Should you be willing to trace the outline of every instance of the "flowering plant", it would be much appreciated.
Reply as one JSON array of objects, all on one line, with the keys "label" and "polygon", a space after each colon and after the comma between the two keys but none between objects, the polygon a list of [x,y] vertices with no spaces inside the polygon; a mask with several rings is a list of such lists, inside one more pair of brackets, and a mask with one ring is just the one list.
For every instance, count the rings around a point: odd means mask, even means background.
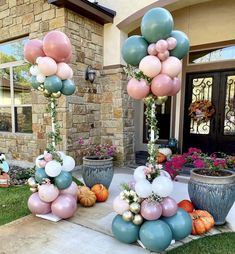
[{"label": "flowering plant", "polygon": [[160,170],[164,167],[160,164],[155,164],[154,166],[151,164],[150,164],[145,168],[144,173],[145,175],[147,180],[151,183],[152,183],[152,182],[159,174],[159,170]]}]

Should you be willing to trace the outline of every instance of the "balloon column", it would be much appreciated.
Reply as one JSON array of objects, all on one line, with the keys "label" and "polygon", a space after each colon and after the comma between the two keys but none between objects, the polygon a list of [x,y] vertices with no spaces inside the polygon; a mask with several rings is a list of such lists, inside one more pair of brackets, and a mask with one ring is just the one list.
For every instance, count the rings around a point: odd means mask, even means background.
[{"label": "balloon column", "polygon": [[0,187],[8,187],[10,184],[10,177],[8,173],[9,171],[9,166],[6,160],[6,158],[4,154],[2,153],[0,153]]},{"label": "balloon column", "polygon": [[165,250],[170,244],[173,239],[180,240],[186,237],[191,233],[192,227],[192,220],[189,214],[182,209],[178,207],[176,201],[170,197],[173,190],[173,183],[170,176],[166,171],[162,170],[162,165],[158,164],[156,160],[157,149],[155,143],[158,138],[158,134],[157,121],[155,115],[156,104],[160,105],[166,101],[168,96],[174,96],[180,91],[180,82],[177,76],[181,73],[182,65],[180,59],[187,54],[189,47],[189,42],[186,35],[182,32],[178,31],[172,31],[173,27],[173,19],[170,13],[166,10],[162,8],[154,8],[146,13],[143,18],[141,24],[141,28],[142,36],[132,36],[125,41],[122,50],[122,55],[128,66],[125,70],[131,78],[127,86],[127,91],[130,96],[135,99],[144,99],[146,106],[146,113],[147,124],[150,128],[148,147],[149,156],[148,163],[144,166],[140,166],[134,170],[134,180],[128,184],[123,184],[123,191],[115,199],[113,203],[113,209],[118,214],[114,219],[112,225],[112,231],[115,237],[120,241],[127,243],[133,243],[139,239],[145,247],[153,251],[160,252]]},{"label": "balloon column", "polygon": [[28,201],[28,206],[31,212],[35,214],[46,214],[51,212],[58,217],[65,219],[73,216],[77,208],[76,196],[78,189],[76,183],[72,182],[72,176],[71,172],[75,166],[75,162],[73,158],[61,152],[56,151],[56,147],[61,140],[60,133],[60,127],[57,121],[56,102],[61,95],[72,95],[75,91],[76,87],[72,80],[73,72],[68,63],[70,61],[72,54],[71,44],[69,38],[63,33],[59,31],[50,31],[42,40],[36,39],[31,40],[24,46],[24,56],[26,60],[32,64],[30,70],[32,87],[37,90],[42,92],[48,101],[48,110],[51,116],[51,131],[48,135],[49,140],[47,148],[44,154],[38,156],[36,160],[36,169],[35,176],[28,179],[29,189],[33,192]]}]

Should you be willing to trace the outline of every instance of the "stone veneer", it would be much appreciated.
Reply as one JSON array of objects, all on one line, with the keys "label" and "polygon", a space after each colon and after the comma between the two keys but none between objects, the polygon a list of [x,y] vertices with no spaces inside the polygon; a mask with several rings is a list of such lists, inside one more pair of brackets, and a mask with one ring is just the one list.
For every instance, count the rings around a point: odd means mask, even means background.
[{"label": "stone veneer", "polygon": [[[94,143],[112,143],[118,147],[118,164],[121,165],[133,161],[133,137],[134,133],[133,112],[133,101],[130,100],[126,92],[126,78],[121,68],[103,69],[103,26],[93,21],[64,8],[58,8],[42,0],[0,0],[0,22],[1,42],[9,41],[15,38],[29,36],[30,39],[43,37],[49,31],[58,29],[66,33],[70,38],[72,45],[72,60],[70,65],[73,69],[74,73],[74,80],[77,87],[75,94],[67,97],[61,96],[58,103],[58,119],[61,126],[62,142],[59,149],[67,152],[79,161],[76,151],[78,149],[77,140],[81,137],[85,139],[91,138]],[[42,153],[46,146],[46,135],[50,130],[50,117],[46,110],[46,100],[40,92],[32,91],[33,134],[24,134],[0,133],[0,150],[5,153],[11,159],[33,161],[35,157]],[[88,64],[97,70],[97,78],[93,84],[84,80],[84,74]]]}]

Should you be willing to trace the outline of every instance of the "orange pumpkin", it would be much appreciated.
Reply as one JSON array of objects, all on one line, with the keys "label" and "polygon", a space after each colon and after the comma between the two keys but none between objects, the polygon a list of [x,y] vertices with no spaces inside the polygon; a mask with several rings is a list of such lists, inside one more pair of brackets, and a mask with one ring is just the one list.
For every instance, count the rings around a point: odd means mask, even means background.
[{"label": "orange pumpkin", "polygon": [[203,234],[210,230],[214,225],[214,220],[212,216],[209,212],[202,210],[195,210],[194,212],[190,213],[190,215],[193,221],[192,224],[192,234],[194,235],[198,235]]},{"label": "orange pumpkin", "polygon": [[194,208],[194,207],[191,201],[187,200],[182,200],[182,201],[178,203],[178,207],[182,208],[183,209],[187,212],[189,213],[193,212]]},{"label": "orange pumpkin", "polygon": [[107,189],[104,185],[100,184],[96,184],[91,188],[91,192],[92,190],[95,194],[98,202],[102,202],[106,201],[109,195],[109,193]]},{"label": "orange pumpkin", "polygon": [[161,163],[166,161],[167,159],[165,155],[159,152],[158,152],[156,156],[156,159],[158,163]]},{"label": "orange pumpkin", "polygon": [[0,175],[0,187],[9,187],[10,183],[10,178],[8,174],[6,173],[2,173],[4,174]]}]

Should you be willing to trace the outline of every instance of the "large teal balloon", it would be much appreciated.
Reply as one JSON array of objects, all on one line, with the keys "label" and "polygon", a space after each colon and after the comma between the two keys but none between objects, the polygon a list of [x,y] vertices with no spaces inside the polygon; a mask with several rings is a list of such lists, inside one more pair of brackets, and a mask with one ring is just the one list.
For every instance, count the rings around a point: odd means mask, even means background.
[{"label": "large teal balloon", "polygon": [[37,168],[35,172],[35,179],[37,183],[41,184],[45,178],[49,178],[50,177],[46,174],[45,169],[41,168]]},{"label": "large teal balloon", "polygon": [[170,35],[172,31],[174,24],[172,16],[169,11],[163,8],[156,8],[149,10],[143,17],[143,18],[141,22],[141,32],[145,39],[150,43],[154,43],[161,39],[167,39]]},{"label": "large teal balloon", "polygon": [[148,44],[142,36],[135,35],[130,37],[124,42],[124,43],[122,47],[122,56],[126,63],[131,65],[133,66],[137,66],[143,57],[144,57],[148,54],[147,50],[148,46]]},{"label": "large teal balloon", "polygon": [[132,243],[137,241],[139,234],[139,232],[140,226],[136,225],[131,222],[124,221],[120,215],[118,215],[113,219],[112,226],[112,232],[117,240],[118,240],[125,243]]},{"label": "large teal balloon", "polygon": [[45,89],[47,89],[49,93],[52,93],[60,91],[62,87],[62,83],[61,79],[57,76],[55,75],[51,75],[53,76],[48,76],[45,80],[44,85]]},{"label": "large teal balloon", "polygon": [[184,32],[175,30],[171,32],[171,37],[174,37],[177,41],[177,47],[170,51],[170,55],[173,56],[178,57],[176,58],[181,59],[188,53],[189,49],[190,46],[188,37],[187,36]]},{"label": "large teal balloon", "polygon": [[186,211],[181,208],[178,208],[177,213],[174,215],[170,217],[162,217],[161,219],[167,223],[171,229],[173,235],[173,239],[178,240],[180,240],[186,237],[191,233],[192,229],[192,221],[191,217]]},{"label": "large teal balloon", "polygon": [[65,189],[69,187],[71,185],[72,181],[72,176],[70,172],[65,171],[61,171],[61,172],[58,176],[54,178],[55,185],[56,185],[58,189]]},{"label": "large teal balloon", "polygon": [[34,89],[38,89],[38,88],[40,84],[36,79],[36,76],[32,76],[30,79],[31,84]]},{"label": "large teal balloon", "polygon": [[76,87],[73,81],[68,79],[63,81],[62,82],[62,86],[61,93],[65,95],[72,95],[75,91]]},{"label": "large teal balloon", "polygon": [[153,221],[147,221],[143,223],[140,229],[140,234],[139,232],[140,239],[144,246],[148,249],[152,251],[159,252],[164,251],[170,244],[172,240],[172,233],[170,228],[164,221],[160,220],[157,220]]}]

